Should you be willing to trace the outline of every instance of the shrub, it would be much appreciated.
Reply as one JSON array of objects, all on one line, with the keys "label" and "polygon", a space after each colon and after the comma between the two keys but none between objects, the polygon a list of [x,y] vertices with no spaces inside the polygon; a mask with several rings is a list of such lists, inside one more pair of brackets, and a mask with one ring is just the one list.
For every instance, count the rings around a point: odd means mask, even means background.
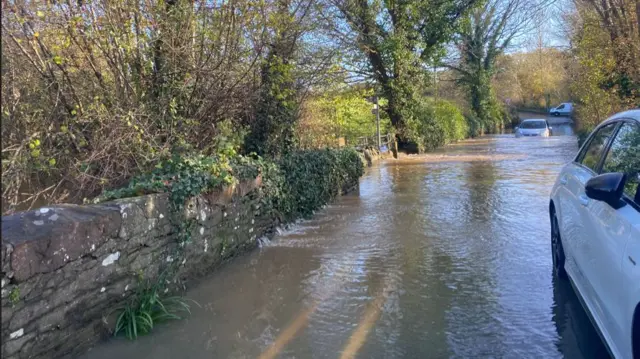
[{"label": "shrub", "polygon": [[482,135],[484,132],[482,123],[478,118],[473,112],[474,111],[469,111],[464,114],[467,124],[468,122],[469,128],[469,136],[472,137],[476,137]]},{"label": "shrub", "polygon": [[322,150],[311,150],[295,152],[283,157],[278,164],[283,177],[284,191],[278,203],[280,212],[286,221],[299,217],[308,217],[316,210],[337,196],[345,185],[356,183],[358,179],[363,173],[364,164],[354,149],[343,149],[339,150],[326,149]]},{"label": "shrub", "polygon": [[196,155],[182,155],[174,154],[171,158],[160,162],[151,173],[143,174],[132,178],[126,187],[106,191],[92,201],[96,203],[114,199],[138,196],[153,193],[159,193],[166,192],[170,193],[171,202],[176,206],[183,204],[187,199],[229,183],[233,181],[231,165],[227,157],[223,155],[210,156]]},{"label": "shrub", "polygon": [[405,134],[408,139],[416,143],[420,152],[427,150],[432,150],[443,145],[463,139],[467,137],[469,133],[469,126],[464,116],[454,103],[444,100],[437,100],[428,99],[417,105],[413,113],[408,120]]},{"label": "shrub", "polygon": [[467,137],[469,133],[469,127],[465,118],[462,113],[454,103],[444,100],[438,100],[435,105],[435,113],[436,121],[442,124],[444,131],[445,143],[455,142],[463,139]]}]

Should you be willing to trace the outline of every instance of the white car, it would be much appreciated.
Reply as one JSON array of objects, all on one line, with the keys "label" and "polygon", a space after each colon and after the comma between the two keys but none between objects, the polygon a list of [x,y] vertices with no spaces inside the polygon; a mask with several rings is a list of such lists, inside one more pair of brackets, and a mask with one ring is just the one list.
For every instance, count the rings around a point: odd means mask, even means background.
[{"label": "white car", "polygon": [[573,112],[573,103],[567,102],[568,103],[563,103],[556,107],[552,108],[549,110],[549,114],[555,116],[571,116]]},{"label": "white car", "polygon": [[554,272],[559,278],[568,278],[595,326],[613,357],[640,359],[640,188],[640,110],[632,110],[617,114],[603,122],[592,132],[573,161],[562,169],[552,190],[549,208],[551,223],[551,244]]},{"label": "white car", "polygon": [[515,135],[517,138],[525,136],[539,136],[546,137],[550,136],[552,128],[549,125],[545,119],[525,119],[519,126],[515,128]]}]

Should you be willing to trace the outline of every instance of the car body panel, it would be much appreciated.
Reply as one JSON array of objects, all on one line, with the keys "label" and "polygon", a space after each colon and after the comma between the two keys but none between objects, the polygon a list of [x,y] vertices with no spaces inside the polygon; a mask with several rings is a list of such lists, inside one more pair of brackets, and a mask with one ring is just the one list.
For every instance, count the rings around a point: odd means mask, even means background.
[{"label": "car body panel", "polygon": [[549,110],[549,114],[554,115],[562,115],[567,116],[572,114],[573,112],[573,103],[568,102],[566,103],[562,103],[559,105]]},{"label": "car body panel", "polygon": [[[565,268],[572,283],[585,308],[612,354],[616,358],[632,358],[632,322],[636,306],[640,303],[640,208],[626,196],[627,204],[616,209],[604,202],[588,198],[584,194],[584,188],[587,181],[597,173],[576,162],[577,156],[574,160],[563,167],[552,189],[551,200],[554,206],[566,259]],[[633,110],[616,115],[604,122],[594,130],[578,153],[582,153],[597,130],[610,123],[631,119],[640,122],[640,110]]]}]

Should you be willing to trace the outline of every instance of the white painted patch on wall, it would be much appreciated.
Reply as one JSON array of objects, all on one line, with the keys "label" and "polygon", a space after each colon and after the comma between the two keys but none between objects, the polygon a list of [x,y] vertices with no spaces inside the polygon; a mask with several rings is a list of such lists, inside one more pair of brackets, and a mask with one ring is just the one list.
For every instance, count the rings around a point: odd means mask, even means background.
[{"label": "white painted patch on wall", "polygon": [[52,221],[56,221],[59,217],[57,213],[56,215],[55,212],[53,215],[48,218],[48,219]]},{"label": "white painted patch on wall", "polygon": [[162,219],[164,218],[164,216],[161,212],[161,214],[159,214],[159,218]]},{"label": "white painted patch on wall", "polygon": [[94,251],[95,249],[95,244],[92,244],[90,251]]},{"label": "white painted patch on wall", "polygon": [[124,291],[127,291],[129,289],[129,285],[126,285],[124,289]]},{"label": "white painted patch on wall", "polygon": [[201,217],[201,220],[204,221],[206,220],[206,212],[203,210],[202,209],[200,213]]},{"label": "white painted patch on wall", "polygon": [[116,252],[107,256],[102,262],[102,266],[107,266],[112,264],[119,259],[120,255],[120,252]]},{"label": "white painted patch on wall", "polygon": [[223,217],[227,217],[227,213],[225,212],[223,212]]},{"label": "white painted patch on wall", "polygon": [[40,226],[44,224],[44,221],[40,220],[37,220],[33,221],[33,224],[37,226]]},{"label": "white painted patch on wall", "polygon": [[102,293],[106,291],[106,288],[104,287],[102,287],[100,291]]},{"label": "white painted patch on wall", "polygon": [[171,256],[167,256],[166,261],[169,262],[173,262],[173,258]]},{"label": "white painted patch on wall", "polygon": [[20,329],[16,331],[11,333],[10,335],[10,339],[15,339],[20,337],[24,335],[24,330],[25,329],[21,328]]},{"label": "white painted patch on wall", "polygon": [[120,205],[120,212],[122,215],[122,219],[127,218],[127,213],[124,211],[132,206],[132,204],[130,203],[126,203],[128,204],[124,204]]},{"label": "white painted patch on wall", "polygon": [[205,238],[204,243],[204,252],[207,252],[208,250],[208,242]]},{"label": "white painted patch on wall", "polygon": [[254,224],[255,222],[255,221],[253,218],[251,221],[251,224]]},{"label": "white painted patch on wall", "polygon": [[50,209],[45,207],[46,208],[41,208],[40,211],[40,213],[44,214],[48,213]]},{"label": "white painted patch on wall", "polygon": [[204,233],[204,227],[200,227],[199,231],[202,236]]}]

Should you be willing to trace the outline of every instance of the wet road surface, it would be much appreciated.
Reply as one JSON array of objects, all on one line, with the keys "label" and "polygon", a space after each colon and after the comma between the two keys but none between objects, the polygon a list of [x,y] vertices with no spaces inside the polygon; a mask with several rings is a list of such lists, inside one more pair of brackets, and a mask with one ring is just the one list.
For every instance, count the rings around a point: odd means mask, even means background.
[{"label": "wet road surface", "polygon": [[567,282],[558,282],[552,277],[547,196],[559,170],[578,151],[574,136],[514,139],[512,135],[498,135],[454,145],[428,156],[408,157],[370,168],[361,180],[359,193],[348,195],[317,213],[313,219],[293,225],[260,249],[231,261],[187,293],[187,297],[200,303],[201,307],[192,306],[191,317],[157,327],[152,334],[132,342],[115,338],[89,351],[85,358],[513,358],[604,358],[608,354]]}]

